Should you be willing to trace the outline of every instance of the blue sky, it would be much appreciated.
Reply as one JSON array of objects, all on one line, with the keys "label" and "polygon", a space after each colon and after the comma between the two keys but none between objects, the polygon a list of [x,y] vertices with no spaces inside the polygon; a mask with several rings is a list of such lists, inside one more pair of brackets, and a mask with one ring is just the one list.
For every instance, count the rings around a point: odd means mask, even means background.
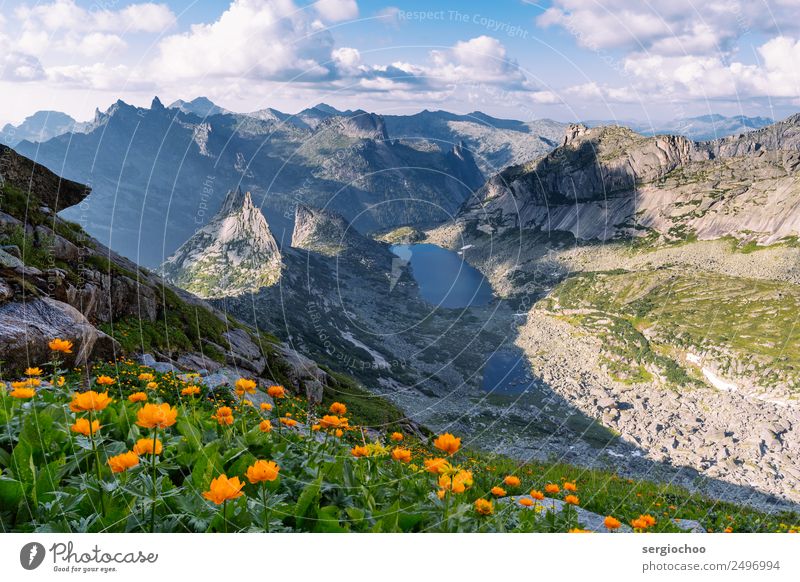
[{"label": "blue sky", "polygon": [[498,0],[491,2],[347,0],[236,0],[232,2],[177,0],[163,2],[58,0],[0,0],[0,122],[17,122],[37,109],[58,109],[84,120],[119,99],[146,106],[156,94],[165,102],[205,95],[226,108],[242,112],[271,107],[292,112],[322,101],[344,108],[361,108],[384,113],[407,113],[427,108],[466,112],[475,110],[525,120],[547,117],[567,121],[587,119],[632,119],[658,121],[713,112],[784,117],[800,107],[800,0],[548,0],[544,1]]}]

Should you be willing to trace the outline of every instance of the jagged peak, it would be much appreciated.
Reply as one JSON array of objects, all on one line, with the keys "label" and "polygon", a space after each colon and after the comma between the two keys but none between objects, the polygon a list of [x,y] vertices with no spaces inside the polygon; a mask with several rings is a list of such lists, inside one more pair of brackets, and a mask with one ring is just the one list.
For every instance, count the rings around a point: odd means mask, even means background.
[{"label": "jagged peak", "polygon": [[235,189],[231,190],[227,193],[218,213],[218,215],[226,215],[231,213],[240,211],[243,208],[249,206],[253,206],[251,195],[249,191],[246,192],[242,190],[239,184]]},{"label": "jagged peak", "polygon": [[153,110],[162,110],[166,109],[161,101],[158,97],[159,96],[154,96],[154,97],[151,103],[150,109]]}]

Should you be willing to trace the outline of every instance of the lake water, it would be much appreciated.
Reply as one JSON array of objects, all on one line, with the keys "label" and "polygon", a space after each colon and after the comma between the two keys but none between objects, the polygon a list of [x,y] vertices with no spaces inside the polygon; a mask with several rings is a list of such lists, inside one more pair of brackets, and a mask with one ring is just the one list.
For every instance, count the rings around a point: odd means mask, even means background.
[{"label": "lake water", "polygon": [[412,274],[419,287],[421,297],[429,303],[446,308],[456,308],[487,305],[493,300],[492,287],[479,271],[467,263],[461,255],[433,244],[414,244],[412,245],[394,245],[389,249],[400,259],[410,264]]}]

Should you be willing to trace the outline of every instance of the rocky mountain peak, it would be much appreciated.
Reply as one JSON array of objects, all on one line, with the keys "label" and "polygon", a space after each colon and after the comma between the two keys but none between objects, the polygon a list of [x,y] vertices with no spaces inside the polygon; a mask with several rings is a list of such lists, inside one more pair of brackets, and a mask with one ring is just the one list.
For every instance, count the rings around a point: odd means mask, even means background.
[{"label": "rocky mountain peak", "polygon": [[373,113],[368,113],[360,110],[348,115],[331,117],[321,122],[317,128],[317,131],[334,131],[348,137],[356,139],[370,139],[380,141],[387,141],[389,137],[383,117]]},{"label": "rocky mountain peak", "polygon": [[175,252],[162,266],[165,278],[183,288],[205,298],[216,298],[252,292],[275,283],[279,280],[282,268],[280,251],[263,214],[253,203],[250,193],[237,188],[227,194],[219,211],[209,223],[198,231]]},{"label": "rocky mountain peak", "polygon": [[302,204],[298,204],[295,213],[295,221],[291,244],[293,248],[302,249],[330,256],[334,256],[349,251],[357,251],[363,255],[385,254],[382,245],[362,235],[345,219],[340,215],[332,211],[315,208]]}]

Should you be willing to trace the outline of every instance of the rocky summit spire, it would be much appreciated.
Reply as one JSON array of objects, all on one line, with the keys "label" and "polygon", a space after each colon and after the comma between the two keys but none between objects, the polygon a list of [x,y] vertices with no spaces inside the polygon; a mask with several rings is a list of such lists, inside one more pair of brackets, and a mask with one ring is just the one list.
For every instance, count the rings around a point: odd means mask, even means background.
[{"label": "rocky summit spire", "polygon": [[212,298],[241,295],[276,283],[280,277],[282,264],[280,251],[263,214],[253,203],[250,193],[238,188],[228,193],[219,211],[209,223],[198,231],[171,256],[162,266],[164,276],[169,281],[201,297]]}]

